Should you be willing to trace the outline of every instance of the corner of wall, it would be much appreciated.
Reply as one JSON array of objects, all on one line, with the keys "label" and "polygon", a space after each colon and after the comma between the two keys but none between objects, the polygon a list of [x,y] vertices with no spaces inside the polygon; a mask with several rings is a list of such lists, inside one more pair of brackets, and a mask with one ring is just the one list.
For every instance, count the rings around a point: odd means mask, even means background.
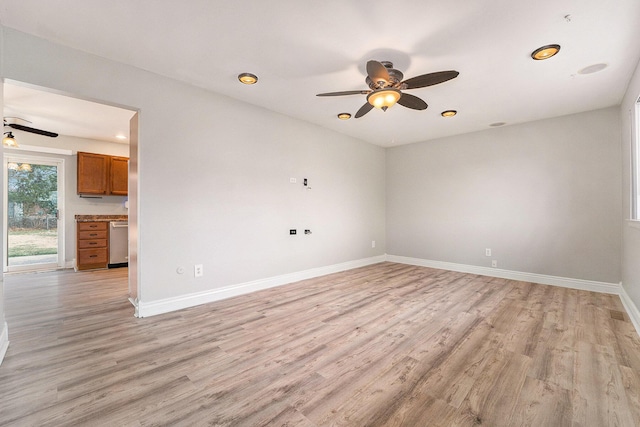
[{"label": "corner of wall", "polygon": [[620,298],[625,309],[628,315],[638,334],[640,335],[640,311],[633,301],[629,296],[623,286],[620,286]]},{"label": "corner of wall", "polygon": [[3,322],[2,327],[2,331],[0,334],[0,365],[1,365],[9,345],[8,334],[8,326],[6,322]]}]

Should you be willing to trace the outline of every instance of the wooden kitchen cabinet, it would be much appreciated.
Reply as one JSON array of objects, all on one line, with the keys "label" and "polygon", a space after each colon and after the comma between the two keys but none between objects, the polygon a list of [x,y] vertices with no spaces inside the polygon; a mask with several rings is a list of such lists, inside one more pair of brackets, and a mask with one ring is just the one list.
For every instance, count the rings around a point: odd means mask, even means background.
[{"label": "wooden kitchen cabinet", "polygon": [[93,222],[77,222],[77,253],[76,262],[78,270],[86,270],[91,269],[106,268],[108,263],[108,221],[97,221]]},{"label": "wooden kitchen cabinet", "polygon": [[110,180],[109,184],[110,190],[110,194],[117,195],[128,195],[128,158],[122,157],[110,157]]},{"label": "wooden kitchen cabinet", "polygon": [[108,194],[108,182],[107,180],[109,172],[109,156],[91,153],[78,152],[77,171],[77,190],[78,194],[89,194],[104,195]]},{"label": "wooden kitchen cabinet", "polygon": [[77,159],[77,193],[89,195],[128,195],[128,158],[124,157],[118,157],[100,154],[82,152],[78,152]]}]

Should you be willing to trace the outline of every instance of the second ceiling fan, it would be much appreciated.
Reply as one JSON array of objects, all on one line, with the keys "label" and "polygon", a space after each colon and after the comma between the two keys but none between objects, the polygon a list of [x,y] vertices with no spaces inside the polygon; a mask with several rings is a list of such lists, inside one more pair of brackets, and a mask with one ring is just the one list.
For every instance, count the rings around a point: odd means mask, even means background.
[{"label": "second ceiling fan", "polygon": [[451,70],[430,73],[414,77],[403,81],[403,73],[393,68],[392,62],[369,60],[366,67],[367,75],[365,80],[370,90],[359,90],[335,92],[316,94],[320,96],[367,95],[367,102],[356,112],[355,119],[363,116],[376,106],[384,111],[396,103],[408,108],[422,111],[428,107],[427,103],[416,96],[402,92],[403,90],[420,88],[439,84],[457,77],[460,72]]}]

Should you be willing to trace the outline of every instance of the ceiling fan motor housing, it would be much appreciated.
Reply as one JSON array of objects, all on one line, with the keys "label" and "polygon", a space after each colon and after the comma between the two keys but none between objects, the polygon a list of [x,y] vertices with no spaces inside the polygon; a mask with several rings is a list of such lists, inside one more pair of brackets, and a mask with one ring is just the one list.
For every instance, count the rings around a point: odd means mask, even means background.
[{"label": "ceiling fan motor housing", "polygon": [[380,80],[375,82],[368,76],[366,77],[365,82],[369,86],[371,90],[386,88],[395,88],[399,89],[402,81],[404,77],[403,73],[398,70],[393,68],[393,63],[388,61],[381,61],[380,63],[386,68],[389,76],[389,81],[384,80]]}]

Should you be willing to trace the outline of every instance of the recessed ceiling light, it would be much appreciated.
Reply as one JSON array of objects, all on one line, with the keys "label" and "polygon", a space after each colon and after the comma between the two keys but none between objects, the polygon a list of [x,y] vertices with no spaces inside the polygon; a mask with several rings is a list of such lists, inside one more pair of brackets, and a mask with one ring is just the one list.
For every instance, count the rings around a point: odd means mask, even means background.
[{"label": "recessed ceiling light", "polygon": [[586,67],[578,71],[579,74],[584,74],[582,75],[595,73],[603,70],[607,68],[607,64],[601,63],[597,63],[599,64],[594,64]]},{"label": "recessed ceiling light", "polygon": [[250,73],[243,73],[237,76],[240,82],[244,84],[251,85],[257,83],[258,79],[259,78],[255,75]]},{"label": "recessed ceiling light", "polygon": [[498,127],[503,126],[507,123],[503,122],[496,122],[491,124],[488,126],[494,127]]},{"label": "recessed ceiling light", "polygon": [[558,53],[560,49],[560,45],[556,44],[552,44],[550,45],[546,45],[541,47],[537,49],[531,53],[531,57],[535,60],[543,60],[548,59],[552,57]]},{"label": "recessed ceiling light", "polygon": [[446,117],[452,117],[456,115],[457,113],[457,111],[455,110],[446,110],[441,113],[441,116]]},{"label": "recessed ceiling light", "polygon": [[128,138],[126,136],[122,134],[119,134],[115,136],[117,139],[124,140]]},{"label": "recessed ceiling light", "polygon": [[340,113],[336,116],[341,120],[347,120],[351,118],[351,114],[349,113]]}]

